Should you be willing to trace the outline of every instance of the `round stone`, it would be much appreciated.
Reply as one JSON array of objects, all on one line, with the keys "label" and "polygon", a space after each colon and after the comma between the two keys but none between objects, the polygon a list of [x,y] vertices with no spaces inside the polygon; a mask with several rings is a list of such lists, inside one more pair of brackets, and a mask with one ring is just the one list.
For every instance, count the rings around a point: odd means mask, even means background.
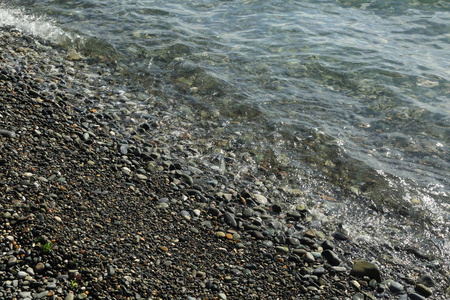
[{"label": "round stone", "polygon": [[19,271],[17,274],[17,278],[19,279],[23,279],[28,275],[27,273],[23,271]]},{"label": "round stone", "polygon": [[45,267],[45,264],[41,262],[40,262],[36,265],[35,270],[38,273],[42,273],[40,272],[44,271]]},{"label": "round stone", "polygon": [[399,294],[403,292],[404,290],[404,288],[402,284],[401,284],[397,282],[393,281],[389,284],[389,288],[391,292],[395,294]]}]

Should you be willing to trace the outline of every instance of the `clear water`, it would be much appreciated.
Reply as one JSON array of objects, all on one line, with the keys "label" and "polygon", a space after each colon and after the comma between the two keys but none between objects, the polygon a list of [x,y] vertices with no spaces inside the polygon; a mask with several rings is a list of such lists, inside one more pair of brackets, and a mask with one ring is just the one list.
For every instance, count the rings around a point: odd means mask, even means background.
[{"label": "clear water", "polygon": [[[443,0],[349,1],[299,1],[203,0],[194,1],[164,0],[121,1],[117,0],[41,1],[2,1],[0,24],[15,24],[24,30],[78,49],[98,61],[108,60],[159,101],[170,101],[184,113],[187,105],[200,119],[217,121],[221,126],[209,132],[213,139],[224,140],[235,151],[250,152],[256,162],[271,170],[288,174],[288,180],[279,183],[293,189],[325,189],[329,187],[348,190],[359,196],[325,204],[336,211],[336,218],[344,218],[356,228],[370,225],[369,232],[381,227],[380,235],[387,234],[394,227],[405,234],[399,240],[422,244],[428,241],[439,248],[442,253],[450,253],[448,230],[450,222],[450,169],[449,150],[450,128],[450,2]],[[408,210],[405,221],[397,223],[398,215],[403,210]],[[381,213],[374,215],[368,212],[373,205]],[[369,202],[356,203],[362,196]],[[367,231],[361,232],[361,238],[366,237]],[[318,177],[328,184],[318,183]]]}]

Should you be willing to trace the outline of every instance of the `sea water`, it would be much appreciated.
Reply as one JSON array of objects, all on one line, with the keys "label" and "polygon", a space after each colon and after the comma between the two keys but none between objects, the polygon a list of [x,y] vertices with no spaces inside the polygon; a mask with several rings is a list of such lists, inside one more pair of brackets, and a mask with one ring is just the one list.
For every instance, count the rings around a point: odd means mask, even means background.
[{"label": "sea water", "polygon": [[[183,115],[187,108],[202,120],[218,120],[221,130],[210,130],[211,139],[226,140],[234,152],[249,153],[256,162],[272,172],[286,174],[279,186],[326,195],[324,205],[353,230],[353,235],[361,239],[384,239],[393,232],[403,232],[397,238],[399,242],[421,245],[447,259],[450,252],[448,231],[450,222],[450,171],[449,150],[450,128],[450,2],[443,0],[404,0],[388,1],[324,0],[320,1],[296,0],[190,0],[121,1],[117,0],[41,1],[0,1],[0,25],[16,25],[22,30],[76,49],[100,61],[107,61],[158,101],[170,101]],[[353,197],[338,197],[345,190]]]}]

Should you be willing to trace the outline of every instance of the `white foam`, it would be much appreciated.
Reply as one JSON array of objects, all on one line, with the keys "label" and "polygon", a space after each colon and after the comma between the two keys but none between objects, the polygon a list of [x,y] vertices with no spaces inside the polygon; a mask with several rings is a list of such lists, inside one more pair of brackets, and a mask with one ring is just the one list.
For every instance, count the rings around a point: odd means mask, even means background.
[{"label": "white foam", "polygon": [[31,15],[27,14],[21,9],[5,7],[5,6],[0,4],[0,26],[10,26],[14,27],[23,32],[27,34],[39,37],[43,39],[58,43],[65,39],[69,38],[65,32],[60,28],[51,23],[52,21],[40,16]]}]

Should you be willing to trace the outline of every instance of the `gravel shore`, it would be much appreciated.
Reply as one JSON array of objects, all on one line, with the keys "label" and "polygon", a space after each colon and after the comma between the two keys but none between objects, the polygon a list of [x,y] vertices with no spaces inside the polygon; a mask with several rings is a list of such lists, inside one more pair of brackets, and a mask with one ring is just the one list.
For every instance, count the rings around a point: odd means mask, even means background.
[{"label": "gravel shore", "polygon": [[[359,244],[337,225],[325,223],[310,213],[309,206],[296,201],[295,207],[275,202],[257,179],[237,182],[232,176],[201,165],[201,145],[194,142],[189,130],[191,123],[181,119],[170,118],[164,103],[153,103],[149,113],[133,116],[127,112],[128,98],[140,96],[117,92],[120,83],[101,58],[85,58],[76,52],[57,48],[43,41],[27,36],[12,28],[2,28],[0,32],[0,284],[0,299],[413,299],[449,299],[450,295],[448,266],[417,248],[397,249],[386,244],[375,248]],[[413,266],[406,265],[392,256],[395,251],[418,262]],[[296,191],[278,191],[286,198],[296,198]],[[233,157],[226,157],[225,163],[231,163]]]}]

